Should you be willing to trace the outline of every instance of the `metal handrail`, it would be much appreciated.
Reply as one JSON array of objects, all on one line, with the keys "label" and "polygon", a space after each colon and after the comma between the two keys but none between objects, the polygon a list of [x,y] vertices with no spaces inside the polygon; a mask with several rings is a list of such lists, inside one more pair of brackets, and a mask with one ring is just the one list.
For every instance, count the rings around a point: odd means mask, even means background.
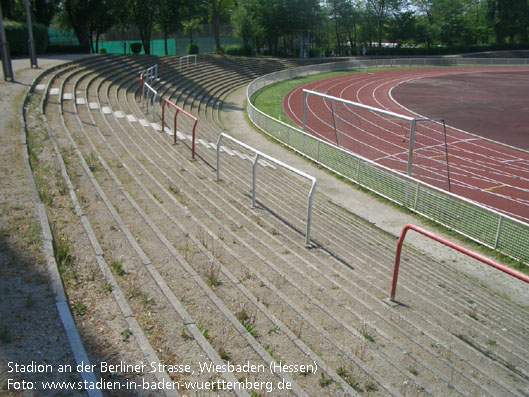
[{"label": "metal handrail", "polygon": [[482,262],[501,271],[519,279],[529,284],[529,276],[492,260],[450,241],[412,224],[406,224],[402,230],[398,240],[397,244],[391,290],[390,295],[390,300],[395,302],[395,298],[401,254],[404,239],[408,230],[413,230],[429,238],[439,242],[464,254]]},{"label": "metal handrail", "polygon": [[[146,89],[152,93],[151,102],[152,103],[153,121],[154,123],[156,120],[156,114],[155,107],[158,94],[157,91],[152,88],[148,83],[144,81],[143,84],[143,88],[142,92],[141,103],[142,107],[144,106],[144,102],[145,92]],[[148,113],[148,104],[147,106],[147,115]]]},{"label": "metal handrail", "polygon": [[246,144],[228,135],[221,133],[217,142],[217,155],[216,178],[217,182],[220,181],[220,162],[221,142],[223,138],[225,138],[255,153],[256,155],[253,162],[252,196],[252,206],[256,207],[256,189],[257,167],[260,157],[264,158],[273,163],[286,169],[311,181],[312,183],[308,196],[307,218],[306,235],[305,243],[307,247],[310,247],[310,238],[312,215],[312,209],[313,197],[317,183],[317,179],[314,177],[305,173],[266,154],[261,152]]},{"label": "metal handrail", "polygon": [[165,98],[162,104],[162,132],[164,132],[165,118],[164,120],[165,110],[165,105],[167,104],[171,106],[177,110],[174,117],[174,144],[178,143],[177,142],[177,117],[180,112],[190,118],[194,121],[192,132],[192,159],[195,159],[195,147],[196,129],[198,118],[192,115],[169,100]]},{"label": "metal handrail", "polygon": [[183,56],[179,58],[179,71],[183,70],[182,69],[182,61],[185,60],[187,61],[186,66],[187,67],[189,67],[189,60],[190,58],[194,58],[194,63],[196,66],[197,60],[197,56],[196,54],[193,54],[189,55]]},{"label": "metal handrail", "polygon": [[158,64],[156,64],[145,70],[144,75],[148,76],[148,82],[151,83],[156,79],[158,79]]}]

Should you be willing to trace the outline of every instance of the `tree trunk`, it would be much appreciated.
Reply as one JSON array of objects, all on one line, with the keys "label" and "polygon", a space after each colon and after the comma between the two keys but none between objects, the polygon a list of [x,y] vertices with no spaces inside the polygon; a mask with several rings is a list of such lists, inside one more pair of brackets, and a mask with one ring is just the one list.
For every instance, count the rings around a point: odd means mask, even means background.
[{"label": "tree trunk", "polygon": [[165,55],[168,56],[168,34],[166,30],[164,32],[164,45]]},{"label": "tree trunk", "polygon": [[218,15],[214,13],[213,18],[213,24],[214,34],[216,49],[217,52],[222,52],[222,49],[220,39],[220,31],[219,26]]}]

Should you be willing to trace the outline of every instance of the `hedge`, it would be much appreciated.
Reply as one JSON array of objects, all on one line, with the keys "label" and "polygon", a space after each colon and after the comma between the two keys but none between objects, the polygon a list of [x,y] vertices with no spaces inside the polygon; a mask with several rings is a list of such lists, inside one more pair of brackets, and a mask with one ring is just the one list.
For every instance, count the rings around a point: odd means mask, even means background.
[{"label": "hedge", "polygon": [[231,45],[233,46],[228,46],[223,49],[226,54],[236,56],[252,56],[253,54],[253,50],[251,46],[249,45],[243,46],[245,45]]},{"label": "hedge", "polygon": [[[4,21],[4,24],[7,42],[9,43],[11,55],[16,56],[27,55],[29,54],[28,47],[28,36],[27,25],[22,23],[10,21]],[[41,24],[32,23],[33,36],[35,43],[37,53],[40,54],[45,53],[49,45],[48,31],[47,27]]]}]

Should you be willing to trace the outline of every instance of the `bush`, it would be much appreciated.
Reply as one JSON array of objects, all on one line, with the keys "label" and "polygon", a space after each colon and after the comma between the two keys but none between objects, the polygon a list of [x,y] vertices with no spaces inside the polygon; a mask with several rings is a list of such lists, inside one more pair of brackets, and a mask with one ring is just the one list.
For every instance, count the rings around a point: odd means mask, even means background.
[{"label": "bush", "polygon": [[[28,47],[28,34],[27,25],[18,22],[6,21],[4,24],[7,42],[9,43],[11,55],[16,56],[25,55],[29,54]],[[46,52],[49,43],[48,30],[46,26],[39,24],[32,24],[33,36],[37,53],[38,55]]]},{"label": "bush", "polygon": [[194,43],[190,43],[187,48],[187,52],[189,55],[198,54],[199,54],[199,48],[198,44]]},{"label": "bush", "polygon": [[142,48],[142,43],[140,42],[132,42],[134,43],[130,43],[130,48],[133,53],[134,54],[138,54],[141,52]]},{"label": "bush", "polygon": [[107,52],[106,48],[101,48],[99,51],[100,54],[107,54]]},{"label": "bush", "polygon": [[229,46],[224,49],[224,52],[229,55],[240,56],[252,56],[253,54],[253,50],[251,46],[249,45],[244,46],[242,45],[231,45],[233,46]]}]

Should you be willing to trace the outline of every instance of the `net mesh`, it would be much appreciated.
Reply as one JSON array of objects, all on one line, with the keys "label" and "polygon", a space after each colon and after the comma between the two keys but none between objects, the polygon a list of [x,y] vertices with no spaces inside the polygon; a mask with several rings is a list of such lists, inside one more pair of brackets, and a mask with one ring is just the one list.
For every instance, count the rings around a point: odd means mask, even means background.
[{"label": "net mesh", "polygon": [[417,120],[415,126],[412,159],[412,169],[411,176],[427,183],[445,190],[451,191],[448,158],[446,139],[446,129],[443,122],[431,120]]},{"label": "net mesh", "polygon": [[328,142],[404,174],[408,173],[408,162],[410,154],[412,155],[412,176],[420,180],[446,190],[450,190],[446,143],[446,131],[443,124],[432,120],[420,120],[415,123],[415,138],[410,152],[410,139],[411,123],[410,118],[371,109],[367,109],[337,98],[329,98],[318,94],[329,95],[328,90],[315,94],[307,93],[305,105],[305,130]]}]

